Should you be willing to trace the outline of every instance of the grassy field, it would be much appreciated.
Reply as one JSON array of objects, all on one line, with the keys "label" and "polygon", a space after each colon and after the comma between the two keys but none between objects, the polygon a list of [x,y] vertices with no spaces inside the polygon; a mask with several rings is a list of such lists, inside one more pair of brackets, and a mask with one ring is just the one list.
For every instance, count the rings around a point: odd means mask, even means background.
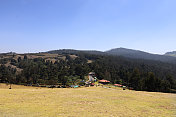
[{"label": "grassy field", "polygon": [[114,89],[113,87],[108,89],[100,87],[94,87],[71,89],[72,88],[66,89],[56,89],[40,88],[20,86],[13,85],[11,90],[7,88],[9,87],[3,84],[0,84],[0,117],[60,117],[118,117],[176,117],[176,104],[176,95],[174,94],[159,93],[149,92],[141,92],[126,90],[125,91],[119,88]]}]

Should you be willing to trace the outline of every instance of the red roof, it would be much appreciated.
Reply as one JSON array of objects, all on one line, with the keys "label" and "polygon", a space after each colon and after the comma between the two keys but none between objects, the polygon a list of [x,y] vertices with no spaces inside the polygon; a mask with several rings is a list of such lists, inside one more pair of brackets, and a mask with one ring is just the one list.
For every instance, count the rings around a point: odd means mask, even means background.
[{"label": "red roof", "polygon": [[92,83],[90,85],[94,86],[96,84]]},{"label": "red roof", "polygon": [[117,84],[113,84],[116,86],[122,87],[121,86],[123,85]]},{"label": "red roof", "polygon": [[103,83],[107,82],[111,82],[107,80],[99,80],[99,82],[105,82]]}]

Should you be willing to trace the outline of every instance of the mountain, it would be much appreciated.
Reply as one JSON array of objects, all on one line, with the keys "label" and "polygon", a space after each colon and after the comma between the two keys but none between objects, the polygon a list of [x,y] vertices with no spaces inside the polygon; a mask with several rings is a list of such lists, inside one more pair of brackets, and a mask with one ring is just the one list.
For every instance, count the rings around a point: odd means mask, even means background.
[{"label": "mountain", "polygon": [[173,52],[168,52],[164,54],[167,56],[171,56],[176,57],[176,51],[171,51]]},{"label": "mountain", "polygon": [[[55,54],[77,54],[75,55],[84,54],[100,55],[105,56],[109,55],[112,56],[121,56],[127,58],[138,59],[151,60],[165,62],[172,63],[176,64],[176,58],[172,56],[161,55],[148,53],[143,51],[130,49],[122,48],[114,48],[116,49],[112,49],[104,52],[100,51],[92,50],[78,50],[68,49],[54,50],[46,52],[46,53]],[[167,55],[169,55],[168,53]]]},{"label": "mountain", "polygon": [[154,54],[149,53],[137,50],[122,48],[114,48],[116,49],[112,49],[108,51],[104,51],[110,55],[120,56],[136,59],[141,59],[152,60],[166,62],[172,63],[176,63],[176,59],[175,57],[167,56],[162,55]]},{"label": "mountain", "polygon": [[90,57],[90,56],[95,59],[97,59],[97,56],[101,57],[99,56],[106,56],[110,54],[101,51],[93,50],[80,50],[66,49],[61,49],[59,50],[54,50],[46,52],[45,53],[53,54],[68,55],[72,55],[81,56]]},{"label": "mountain", "polygon": [[100,51],[94,50],[81,50],[67,49],[61,49],[59,50],[52,50],[45,53],[56,54],[78,54],[82,53],[91,54],[99,55],[103,55],[108,54]]}]

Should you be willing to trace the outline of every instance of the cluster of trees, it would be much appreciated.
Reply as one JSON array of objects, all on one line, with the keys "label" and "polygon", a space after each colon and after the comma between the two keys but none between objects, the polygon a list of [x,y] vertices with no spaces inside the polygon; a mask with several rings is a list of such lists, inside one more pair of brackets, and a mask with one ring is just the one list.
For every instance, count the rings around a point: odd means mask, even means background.
[{"label": "cluster of trees", "polygon": [[[13,69],[4,65],[5,61],[0,61],[0,82],[8,82],[18,84],[26,83],[27,84],[49,84],[51,85],[56,84],[60,84],[65,85],[74,84],[83,80],[85,80],[85,76],[87,76],[90,71],[94,71],[96,74],[98,79],[104,79],[109,80],[113,83],[117,83],[125,85],[132,88],[136,90],[154,91],[165,92],[171,92],[171,89],[176,89],[176,79],[175,81],[176,74],[174,73],[176,69],[175,65],[173,64],[164,63],[156,61],[130,59],[128,58],[114,56],[104,55],[92,54],[83,52],[71,53],[66,53],[64,50],[64,53],[58,53],[66,56],[66,60],[56,59],[56,62],[47,61],[42,58],[28,59],[26,55],[22,58],[20,57],[16,60],[12,58],[10,60],[11,64],[23,70],[19,72],[15,69]],[[74,59],[70,58],[70,54],[76,54],[78,57]],[[92,63],[87,63],[88,59],[92,61]]]},{"label": "cluster of trees", "polygon": [[66,55],[66,60],[63,60],[61,59],[55,62],[47,61],[46,60],[42,58],[28,59],[26,55],[25,54],[24,58],[19,57],[18,60],[12,59],[10,64],[16,66],[17,68],[24,69],[20,72],[19,72],[15,69],[13,69],[9,67],[6,67],[3,63],[0,67],[0,82],[9,82],[17,84],[24,84],[22,83],[31,84],[49,84],[47,85],[61,84],[65,85],[69,83],[73,84],[77,81],[79,81],[84,80],[84,76],[87,75],[88,72],[91,71],[85,64],[87,64],[85,59],[79,58],[79,57],[73,60],[69,55]]},{"label": "cluster of trees", "polygon": [[13,83],[15,79],[16,75],[15,76],[16,72],[16,69],[12,69],[11,67],[7,67],[4,65],[0,65],[0,82],[11,83]]}]

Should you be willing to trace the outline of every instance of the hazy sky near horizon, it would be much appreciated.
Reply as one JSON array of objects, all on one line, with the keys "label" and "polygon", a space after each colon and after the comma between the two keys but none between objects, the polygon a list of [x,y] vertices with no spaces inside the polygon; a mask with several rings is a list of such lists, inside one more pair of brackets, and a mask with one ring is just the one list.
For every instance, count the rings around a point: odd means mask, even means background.
[{"label": "hazy sky near horizon", "polygon": [[121,47],[140,50],[155,53],[162,54],[168,51],[172,51],[176,50],[176,0],[0,0],[0,53],[11,51],[21,53],[34,52],[38,52],[59,49],[69,49],[92,50],[99,50],[103,51],[115,48]]}]

